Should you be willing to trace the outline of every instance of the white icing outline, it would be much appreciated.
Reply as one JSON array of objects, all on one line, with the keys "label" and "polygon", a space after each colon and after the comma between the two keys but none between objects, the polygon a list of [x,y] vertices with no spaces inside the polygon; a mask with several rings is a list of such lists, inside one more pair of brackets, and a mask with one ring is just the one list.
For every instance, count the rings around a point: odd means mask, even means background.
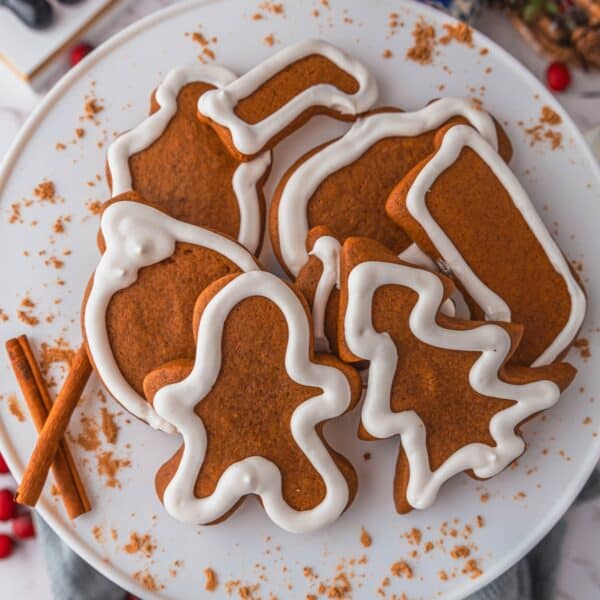
[{"label": "white icing outline", "polygon": [[328,176],[357,161],[371,147],[385,138],[415,136],[438,128],[453,117],[463,116],[496,148],[498,143],[495,123],[489,114],[475,107],[467,100],[449,97],[438,100],[415,112],[393,112],[379,113],[359,118],[344,136],[325,147],[302,163],[290,176],[280,196],[277,215],[277,223],[280,252],[284,265],[295,278],[308,259],[305,242],[309,229],[307,214],[308,203],[317,189]]},{"label": "white icing outline", "polygon": [[[133,189],[132,178],[129,166],[130,157],[148,148],[161,136],[177,112],[177,99],[182,87],[197,82],[205,82],[220,88],[234,81],[236,76],[230,70],[214,65],[191,65],[171,70],[156,90],[155,95],[159,110],[146,118],[134,128],[119,136],[109,147],[107,159],[112,181],[112,195],[117,196]],[[259,198],[256,189],[257,184],[270,165],[271,157],[269,152],[264,152],[254,160],[241,164],[235,171],[232,183],[240,213],[240,228],[237,238],[240,243],[253,253],[258,249],[261,237],[262,222]]]},{"label": "white icing outline", "polygon": [[107,207],[102,215],[100,227],[106,246],[95,272],[91,289],[84,311],[84,327],[87,346],[99,377],[116,400],[135,416],[147,422],[153,427],[171,433],[175,430],[173,426],[159,417],[148,402],[130,386],[119,369],[111,349],[106,326],[106,313],[110,300],[115,293],[132,285],[137,279],[138,271],[172,256],[176,242],[183,242],[207,248],[218,252],[238,266],[242,271],[259,270],[258,266],[253,256],[239,244],[214,232],[177,220],[149,206],[136,202],[122,200],[114,203]]},{"label": "white icing outline", "polygon": [[[468,330],[450,330],[437,325],[436,316],[443,298],[443,285],[437,276],[427,271],[399,264],[371,261],[358,264],[348,275],[348,300],[344,321],[345,340],[350,351],[359,358],[370,361],[369,376],[361,417],[365,428],[373,437],[384,438],[399,435],[410,469],[406,498],[412,507],[420,509],[427,508],[433,503],[442,484],[457,473],[472,469],[477,477],[488,478],[500,472],[526,449],[523,440],[515,434],[515,427],[533,414],[552,406],[559,400],[560,390],[554,382],[544,380],[520,385],[510,384],[499,379],[498,373],[510,350],[511,342],[509,334],[500,326],[490,323]],[[426,430],[423,422],[414,410],[395,412],[390,409],[390,396],[397,363],[397,349],[389,333],[375,331],[372,319],[372,304],[375,291],[383,285],[400,285],[418,292],[418,299],[410,314],[408,325],[413,335],[426,344],[451,350],[482,352],[469,371],[469,384],[478,393],[492,397],[515,401],[513,405],[496,413],[489,422],[489,431],[497,446],[471,442],[455,452],[437,469],[431,472],[426,443]]]},{"label": "white icing outline", "polygon": [[[346,508],[349,497],[348,484],[315,429],[318,423],[343,414],[351,403],[352,392],[348,381],[342,372],[333,367],[312,362],[310,358],[310,324],[303,305],[289,286],[270,273],[257,271],[237,275],[210,300],[202,313],[198,327],[196,360],[192,371],[186,379],[159,389],[154,399],[155,409],[165,420],[174,424],[183,436],[184,449],[177,471],[165,490],[163,502],[168,513],[180,521],[198,524],[210,523],[221,517],[245,495],[254,494],[260,496],[266,513],[279,527],[297,533],[312,531],[334,521]],[[285,367],[290,377],[299,384],[321,388],[324,392],[307,400],[294,409],[291,419],[291,433],[300,448],[323,479],[326,489],[325,499],[312,510],[298,511],[289,506],[282,496],[280,470],[273,462],[258,456],[248,457],[229,466],[220,477],[214,492],[206,498],[197,498],[194,493],[195,484],[204,460],[207,442],[207,434],[203,422],[194,409],[213,388],[221,369],[223,328],[230,313],[241,301],[254,296],[264,297],[276,304],[285,317],[288,327],[288,343],[285,356]]]},{"label": "white icing outline", "polygon": [[[253,155],[262,150],[269,141],[308,109],[319,106],[329,108],[345,115],[355,115],[368,109],[376,102],[378,93],[375,80],[364,66],[339,49],[324,41],[315,39],[300,42],[287,47],[273,55],[222,89],[212,90],[202,95],[198,103],[199,112],[229,130],[234,145],[239,152],[246,155]],[[268,117],[255,124],[249,124],[235,114],[235,108],[239,101],[250,96],[264,83],[281,71],[295,62],[312,55],[322,55],[352,76],[358,82],[358,92],[349,95],[328,84],[317,84],[303,91]]]},{"label": "white icing outline", "polygon": [[[331,347],[325,332],[325,317],[327,304],[334,288],[340,289],[339,256],[342,247],[334,236],[323,235],[316,240],[309,254],[321,261],[323,271],[317,285],[312,305],[312,315],[314,327],[315,347],[317,351],[329,352]],[[434,271],[439,270],[435,262],[414,243],[397,256],[400,260]],[[441,312],[449,317],[470,318],[470,311],[460,291],[455,289],[452,294],[442,305]]]},{"label": "white icing outline", "polygon": [[472,149],[490,169],[508,193],[516,207],[540,244],[557,273],[563,278],[571,299],[571,310],[566,324],[553,341],[530,366],[541,366],[552,363],[572,341],[579,330],[585,316],[586,304],[585,295],[577,283],[564,256],[546,228],[521,184],[493,147],[472,128],[458,124],[446,133],[439,148],[419,173],[408,192],[406,199],[407,210],[426,232],[440,254],[444,262],[470,295],[484,311],[487,320],[510,320],[510,309],[499,296],[477,277],[451,240],[433,218],[427,207],[426,196],[439,175],[454,164],[465,147]]}]

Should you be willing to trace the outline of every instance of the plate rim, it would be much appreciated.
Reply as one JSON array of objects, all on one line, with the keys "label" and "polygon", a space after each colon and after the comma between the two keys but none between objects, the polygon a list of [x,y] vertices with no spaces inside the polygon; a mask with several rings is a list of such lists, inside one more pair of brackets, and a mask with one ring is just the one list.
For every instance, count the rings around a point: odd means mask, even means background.
[{"label": "plate rim", "polygon": [[[61,78],[51,89],[27,118],[0,164],[0,197],[24,146],[28,142],[38,123],[43,120],[56,101],[66,93],[72,84],[81,78],[96,64],[111,54],[121,45],[147,30],[179,14],[206,5],[218,3],[223,0],[184,0],[148,15],[110,37]],[[471,580],[442,596],[448,600],[460,600],[478,591],[502,575],[531,550],[557,523],[574,501],[594,470],[600,458],[600,438],[590,444],[591,451],[584,462],[579,464],[578,470],[561,496],[557,498],[552,509],[521,539],[521,543],[510,552],[498,559],[476,580]],[[158,593],[148,591],[131,577],[124,576],[116,565],[107,564],[100,555],[80,541],[74,528],[57,513],[55,507],[43,496],[36,509],[59,537],[79,556],[108,579],[140,597],[161,600],[173,597],[165,589]],[[600,181],[600,164],[594,156],[582,133],[560,103],[530,70],[496,42],[474,27],[473,31],[476,39],[487,46],[493,54],[525,80],[531,89],[535,89],[546,104],[550,105],[560,116],[569,129],[579,153],[585,160],[590,171],[591,178]],[[3,423],[0,420],[0,448],[17,483],[22,478],[23,469],[14,452]],[[456,18],[432,7],[412,0],[400,0],[400,4],[404,4],[437,22],[442,18],[446,22],[459,23]]]}]

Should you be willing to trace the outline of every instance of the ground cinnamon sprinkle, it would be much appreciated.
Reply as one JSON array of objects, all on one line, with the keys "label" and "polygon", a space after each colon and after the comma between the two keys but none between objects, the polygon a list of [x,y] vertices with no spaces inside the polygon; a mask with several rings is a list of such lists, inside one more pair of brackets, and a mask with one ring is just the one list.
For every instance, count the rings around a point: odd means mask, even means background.
[{"label": "ground cinnamon sprinkle", "polygon": [[586,338],[580,338],[576,340],[573,345],[579,352],[580,356],[585,360],[591,357],[591,353],[589,340]]},{"label": "ground cinnamon sprinkle", "polygon": [[333,583],[327,590],[327,598],[347,598],[349,593],[353,590],[348,577],[345,572],[339,572],[334,578]]},{"label": "ground cinnamon sprinkle", "polygon": [[558,125],[562,123],[562,119],[559,114],[552,109],[548,106],[543,106],[541,111],[540,122],[545,123],[551,125]]},{"label": "ground cinnamon sprinkle", "polygon": [[149,559],[152,555],[157,547],[151,536],[148,533],[141,536],[134,532],[130,534],[129,542],[122,549],[129,554],[134,554],[140,552]]},{"label": "ground cinnamon sprinkle", "polygon": [[101,445],[101,443],[98,434],[98,427],[93,418],[82,415],[81,420],[82,430],[75,439],[75,442],[86,451],[96,451]]},{"label": "ground cinnamon sprinkle", "polygon": [[98,474],[107,478],[106,485],[107,487],[116,488],[120,488],[120,483],[116,477],[116,476],[122,468],[131,467],[131,461],[127,459],[123,459],[113,458],[113,451],[106,451],[97,455],[97,470]]},{"label": "ground cinnamon sprinkle", "polygon": [[372,538],[370,534],[363,528],[362,527],[361,530],[360,541],[363,547],[370,547],[372,544]]},{"label": "ground cinnamon sprinkle", "polygon": [[101,410],[102,424],[102,431],[108,443],[115,444],[118,438],[119,428],[114,419],[114,415],[108,411],[104,406]]},{"label": "ground cinnamon sprinkle", "polygon": [[210,58],[208,59],[213,60],[217,57],[214,51],[207,47],[204,47],[202,51],[202,55],[205,57]]},{"label": "ground cinnamon sprinkle", "polygon": [[461,546],[456,545],[450,552],[450,556],[454,559],[467,558],[470,554],[470,549],[466,546],[463,545]]},{"label": "ground cinnamon sprinkle", "polygon": [[99,526],[94,526],[92,529],[92,533],[95,539],[98,543],[104,543],[104,539],[103,532],[102,528]]},{"label": "ground cinnamon sprinkle", "polygon": [[560,147],[562,143],[562,133],[558,132],[548,129],[544,134],[544,138],[550,141],[550,145],[552,150],[554,150]]},{"label": "ground cinnamon sprinkle", "polygon": [[408,579],[412,579],[414,574],[412,569],[408,563],[404,561],[399,561],[395,563],[390,567],[391,574],[396,577],[400,577]]},{"label": "ground cinnamon sprinkle", "polygon": [[406,536],[410,544],[420,545],[422,539],[422,535],[421,531],[417,528],[412,528],[408,534]]},{"label": "ground cinnamon sprinkle", "polygon": [[466,23],[459,23],[455,24],[444,24],[443,27],[446,33],[439,40],[440,44],[446,45],[453,41],[467,45],[472,48],[473,44],[472,35],[472,30]]},{"label": "ground cinnamon sprinkle", "polygon": [[475,579],[482,575],[483,571],[479,568],[475,559],[469,559],[465,564],[465,565],[461,572],[469,575],[471,579]]},{"label": "ground cinnamon sprinkle", "polygon": [[75,352],[63,338],[57,338],[53,346],[50,346],[47,342],[42,342],[40,349],[40,369],[45,377],[48,373],[52,364],[61,363],[68,366],[72,362]]},{"label": "ground cinnamon sprinkle", "polygon": [[49,201],[54,203],[56,196],[56,192],[55,185],[52,181],[44,180],[35,187],[33,191],[34,195],[41,201]]},{"label": "ground cinnamon sprinkle", "polygon": [[133,574],[133,578],[148,591],[156,592],[164,589],[164,585],[158,585],[153,575],[146,570],[142,571],[138,571]]},{"label": "ground cinnamon sprinkle", "polygon": [[81,128],[77,128],[76,127],[75,132],[76,137],[80,139],[84,137],[85,133],[85,129]]},{"label": "ground cinnamon sprinkle", "polygon": [[391,50],[387,49],[383,51],[382,56],[385,59],[389,59],[393,57],[393,54]]},{"label": "ground cinnamon sprinkle", "polygon": [[435,28],[422,19],[415,24],[412,34],[414,45],[406,51],[406,58],[422,65],[431,64],[436,40],[436,35]]},{"label": "ground cinnamon sprinkle", "polygon": [[275,43],[275,37],[272,33],[264,37],[263,41],[267,46],[272,47]]},{"label": "ground cinnamon sprinkle", "polygon": [[216,590],[218,586],[218,580],[217,576],[215,572],[212,568],[206,568],[204,571],[205,581],[204,590],[211,592]]},{"label": "ground cinnamon sprinkle", "polygon": [[92,200],[88,202],[87,201],[86,206],[87,210],[93,215],[98,215],[101,213],[102,209],[102,203],[98,200]]},{"label": "ground cinnamon sprinkle", "polygon": [[39,324],[39,318],[33,314],[32,310],[36,307],[36,303],[33,302],[29,296],[25,296],[21,301],[20,306],[21,307],[17,312],[17,318],[22,322],[27,325],[31,326],[35,326]]},{"label": "ground cinnamon sprinkle", "polygon": [[9,320],[9,316],[7,315],[3,309],[0,309],[0,321],[5,322]]},{"label": "ground cinnamon sprinkle", "polygon": [[52,229],[54,233],[61,234],[65,232],[65,228],[63,219],[64,218],[61,217],[57,218],[53,225]]},{"label": "ground cinnamon sprinkle", "polygon": [[25,416],[19,404],[18,399],[15,395],[10,395],[7,400],[9,410],[12,415],[20,422],[25,422]]},{"label": "ground cinnamon sprinkle", "polygon": [[104,107],[100,104],[98,99],[94,96],[90,96],[85,99],[83,108],[84,114],[84,118],[88,120],[93,120],[96,115],[104,110]]},{"label": "ground cinnamon sprinkle", "polygon": [[283,15],[285,11],[283,4],[279,3],[269,2],[264,2],[259,5],[259,8],[273,14],[279,15]]}]

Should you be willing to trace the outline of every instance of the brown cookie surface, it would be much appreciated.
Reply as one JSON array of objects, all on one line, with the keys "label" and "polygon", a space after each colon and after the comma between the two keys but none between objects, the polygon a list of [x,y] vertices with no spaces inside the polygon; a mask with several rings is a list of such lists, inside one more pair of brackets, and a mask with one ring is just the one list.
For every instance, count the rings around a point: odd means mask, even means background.
[{"label": "brown cookie surface", "polygon": [[[99,243],[103,255],[99,266],[86,291],[82,306],[83,331],[92,363],[110,392],[127,408],[142,418],[135,406],[143,401],[143,379],[149,372],[170,361],[184,359],[192,360],[196,354],[192,326],[193,311],[197,297],[209,284],[226,275],[259,268],[252,255],[232,240],[208,230],[189,226],[173,219],[144,202],[138,194],[130,193],[118,197],[105,207]],[[104,265],[107,260],[116,276],[120,273],[131,279],[123,283],[111,281]],[[156,259],[152,258],[153,246],[160,246],[164,235],[171,241]],[[106,225],[104,214],[110,214]]]},{"label": "brown cookie surface", "polygon": [[321,40],[309,40],[286,48],[268,58],[222,90],[209,93],[199,103],[199,118],[212,126],[233,155],[240,160],[248,160],[265,150],[273,148],[277,143],[304,124],[314,115],[321,114],[344,120],[353,120],[356,115],[368,109],[376,99],[377,91],[375,81],[362,65],[331,45]]},{"label": "brown cookie surface", "polygon": [[[214,229],[242,242],[254,253],[259,254],[262,241],[265,208],[263,184],[268,174],[268,165],[263,157],[253,168],[257,173],[252,172],[231,155],[211,127],[197,118],[197,105],[199,97],[216,86],[202,81],[195,81],[182,86],[176,97],[176,110],[160,134],[150,145],[128,157],[129,186],[150,202],[174,218],[195,225]],[[120,160],[109,153],[107,172],[109,184],[115,179],[117,186],[116,193],[124,192],[121,175],[113,173],[111,169],[121,169]],[[151,97],[150,116],[140,127],[146,126],[148,130],[155,126],[151,118],[164,108],[158,103],[156,91]],[[242,206],[254,222],[245,228],[258,228],[250,237],[242,231]],[[235,188],[235,177],[246,180]]]},{"label": "brown cookie surface", "polygon": [[[362,117],[345,136],[312,150],[300,158],[284,175],[278,185],[272,201],[269,217],[269,231],[274,251],[280,263],[289,274],[296,276],[306,258],[299,245],[309,230],[318,226],[326,226],[341,242],[349,236],[362,236],[377,240],[398,254],[407,248],[413,241],[386,213],[385,204],[389,195],[400,180],[414,167],[434,151],[437,131],[448,124],[469,123],[464,117],[452,116],[462,111],[479,117],[498,141],[498,146],[503,157],[508,161],[512,154],[511,144],[501,126],[485,113],[473,109],[468,102],[458,99],[444,99],[433,102],[417,113],[406,113],[392,108],[376,110]],[[432,126],[422,114],[441,104],[443,109],[438,126]],[[399,135],[394,133],[394,128],[417,129],[418,125],[410,125],[412,118],[425,131],[418,135]],[[289,227],[298,229],[298,236],[290,235]]]},{"label": "brown cookie surface", "polygon": [[[323,389],[298,383],[290,374],[286,365],[286,354],[289,350],[288,324],[280,306],[271,299],[249,294],[228,313],[221,333],[221,360],[217,378],[207,394],[198,399],[193,412],[201,419],[206,431],[206,445],[204,457],[193,488],[195,498],[206,498],[214,494],[225,471],[231,466],[250,457],[262,457],[277,467],[281,474],[281,494],[286,504],[296,511],[310,511],[323,502],[327,489],[323,478],[292,433],[291,422],[301,406],[322,393]],[[163,386],[181,381],[192,373],[193,361],[179,361],[153,371],[144,379],[145,394],[151,401]],[[329,355],[314,355],[312,349],[306,359],[342,374],[350,387],[351,399],[346,411],[355,405],[360,394],[361,385],[356,370]],[[235,281],[236,276],[228,276],[212,284],[199,296],[194,313],[194,330],[200,338],[202,331],[198,327],[211,303],[220,300],[219,292]],[[323,422],[319,422],[315,428],[319,440],[327,449],[336,467],[342,474],[349,488],[348,504],[352,501],[357,489],[356,473],[347,460],[328,446],[322,431]],[[159,470],[156,479],[157,492],[161,498],[179,468],[182,455],[181,450]],[[299,295],[294,292],[303,313],[302,318],[308,321],[308,315]],[[233,509],[229,506],[224,517]],[[260,276],[273,277],[263,272]]]},{"label": "brown cookie surface", "polygon": [[[545,364],[561,357],[576,335],[585,314],[585,296],[570,267],[538,216],[525,192],[508,169],[474,132],[458,127],[442,131],[438,137],[436,151],[413,169],[392,192],[387,203],[387,212],[427,254],[447,265],[465,296],[472,314],[478,318],[485,317],[508,318],[525,326],[523,338],[513,358],[516,365]],[[435,159],[436,176],[425,183],[420,175]],[[427,220],[430,216],[442,231],[432,229]],[[450,244],[459,251],[460,263],[456,258]],[[450,164],[441,164],[446,156],[450,156]],[[504,182],[496,174],[501,172]]]},{"label": "brown cookie surface", "polygon": [[[524,393],[525,385],[532,382],[553,382],[562,390],[570,383],[576,370],[564,362],[537,369],[507,366],[507,361],[519,346],[523,327],[514,324],[467,321],[450,318],[438,312],[441,303],[452,291],[452,282],[443,275],[410,266],[397,259],[393,253],[371,240],[350,237],[343,246],[341,256],[340,331],[339,352],[344,360],[372,359],[371,369],[381,369],[380,358],[386,356],[393,366],[388,388],[378,380],[385,393],[378,398],[378,391],[367,388],[360,435],[367,439],[383,437],[382,432],[401,414],[408,415],[414,412],[419,420],[409,417],[405,429],[398,427],[402,445],[395,474],[394,497],[398,513],[413,510],[406,491],[412,478],[423,477],[417,460],[412,465],[408,457],[426,456],[431,473],[453,472],[448,466],[462,450],[472,444],[501,448],[512,430],[518,431],[518,425],[540,409],[520,413],[506,435],[493,434],[490,421],[499,414],[515,407]],[[344,321],[345,315],[356,308],[358,290],[371,299],[368,329],[387,335],[392,342],[386,354],[381,346],[377,355],[372,353],[372,347]],[[486,345],[477,350],[477,329],[494,326],[502,339],[501,329],[509,335],[509,346],[485,377],[476,376],[475,364],[486,350]],[[379,401],[387,403],[389,410],[384,417],[373,417],[373,408]],[[422,307],[432,289],[438,300],[434,311]],[[500,454],[496,460],[504,467],[518,457]],[[455,472],[476,467],[466,461]],[[486,392],[473,388],[472,380],[490,391]],[[364,278],[364,287],[357,287],[360,276]],[[503,396],[495,396],[492,390],[502,390]],[[471,350],[460,346],[466,339]],[[495,347],[491,337],[487,351]],[[549,391],[540,386],[540,396]],[[435,338],[446,345],[434,345]],[[488,386],[496,378],[501,383]],[[475,336],[467,339],[469,332],[475,332]],[[464,333],[453,337],[453,332]]]}]

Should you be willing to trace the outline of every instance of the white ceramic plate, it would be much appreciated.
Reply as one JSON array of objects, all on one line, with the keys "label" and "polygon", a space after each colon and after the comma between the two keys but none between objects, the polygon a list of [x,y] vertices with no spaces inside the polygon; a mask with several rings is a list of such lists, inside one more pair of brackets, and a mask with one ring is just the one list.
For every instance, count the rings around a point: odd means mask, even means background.
[{"label": "white ceramic plate", "polygon": [[[62,335],[76,345],[80,342],[79,307],[82,291],[98,259],[95,238],[98,222],[86,209],[87,200],[107,197],[104,180],[90,188],[87,183],[104,170],[106,145],[98,149],[98,141],[137,124],[146,112],[151,91],[171,67],[195,61],[201,49],[183,33],[198,30],[219,40],[211,44],[219,62],[241,73],[282,45],[312,36],[322,36],[359,57],[372,69],[381,84],[381,102],[413,110],[441,94],[478,95],[484,85],[483,102],[506,126],[516,151],[512,164],[568,256],[581,262],[591,305],[582,335],[589,339],[592,357],[584,362],[574,350],[569,357],[580,370],[577,379],[554,410],[524,427],[529,449],[516,467],[483,484],[460,475],[444,488],[434,508],[400,517],[393,510],[391,483],[398,442],[362,443],[355,438],[356,412],[328,429],[335,446],[352,459],[360,475],[360,492],[352,507],[336,524],[316,534],[300,536],[280,532],[269,521],[252,498],[229,521],[214,527],[188,527],[167,517],[153,491],[154,473],[178,446],[178,441],[122,414],[117,419],[122,428],[116,446],[102,445],[132,463],[117,474],[121,488],[108,488],[96,472],[95,454],[72,445],[95,510],[70,524],[59,502],[46,489],[39,510],[64,540],[102,573],[141,596],[156,598],[197,598],[203,594],[203,568],[214,567],[221,583],[216,595],[226,595],[224,581],[237,580],[249,585],[259,584],[259,596],[303,597],[317,586],[303,575],[303,566],[313,567],[320,580],[332,579],[342,561],[356,598],[372,598],[394,562],[404,558],[415,571],[411,580],[392,577],[386,594],[405,592],[409,598],[462,598],[499,575],[525,553],[552,527],[577,494],[599,457],[600,385],[598,377],[600,281],[596,278],[600,248],[600,186],[598,168],[578,131],[557,103],[529,73],[490,41],[476,34],[474,48],[455,43],[440,48],[431,67],[404,60],[414,24],[422,15],[439,30],[448,17],[419,5],[402,2],[331,1],[331,8],[315,3],[287,3],[284,16],[263,12],[265,19],[251,19],[258,7],[240,0],[209,3],[180,3],[135,25],[106,43],[58,84],[28,122],[4,165],[0,182],[0,282],[0,306],[11,318],[0,326],[2,340],[27,330],[36,346]],[[0,402],[0,447],[18,479],[35,441],[33,426],[12,416],[6,396],[17,391],[4,354],[0,353],[0,380],[5,399]],[[297,154],[347,127],[321,118],[279,146],[268,188],[271,192],[278,176]],[[563,147],[551,152],[546,142],[531,147],[520,120],[528,127],[537,121],[542,105],[549,105],[562,116]],[[54,181],[64,204],[23,207],[24,224],[9,224],[11,203],[32,195],[33,186],[46,177]],[[82,114],[83,97],[93,89],[104,105],[99,127],[85,122],[86,136],[60,153],[54,144],[70,140]],[[465,563],[450,556],[467,524],[474,525],[477,515],[483,515],[485,527],[475,528],[467,543],[483,574],[475,579],[460,572]],[[14,317],[26,291],[36,303],[35,315],[55,314],[54,322],[28,328]],[[131,532],[150,533],[157,546],[151,558],[123,551]],[[101,405],[92,384],[71,425],[76,436],[82,413],[98,418]],[[144,589],[131,576],[146,569],[163,589],[154,593]],[[52,223],[63,214],[72,216],[65,235],[52,235]],[[424,535],[420,547],[411,546],[403,534],[415,526]],[[404,25],[390,36],[388,14],[397,11]],[[373,536],[373,546],[364,549],[359,540],[362,525]],[[59,271],[43,264],[53,253],[66,263]],[[457,538],[439,533],[445,522],[460,533]],[[278,42],[272,50],[262,41],[271,32]],[[267,246],[263,255],[270,268],[275,263]],[[427,540],[437,543],[431,552],[422,551]],[[450,574],[449,581],[440,581],[440,569]],[[391,59],[381,57],[386,48],[394,53]],[[369,463],[363,460],[364,451],[373,454]],[[109,410],[120,411],[109,399]]]}]

